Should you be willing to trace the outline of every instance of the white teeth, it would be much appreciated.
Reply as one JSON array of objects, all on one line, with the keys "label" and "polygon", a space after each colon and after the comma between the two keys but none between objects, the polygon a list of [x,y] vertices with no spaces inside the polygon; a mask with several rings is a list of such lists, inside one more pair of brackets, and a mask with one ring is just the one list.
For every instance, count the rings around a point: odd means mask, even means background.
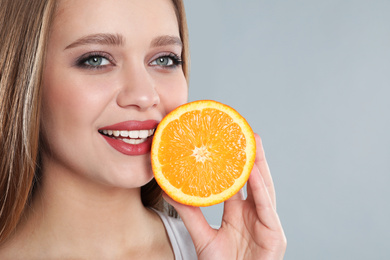
[{"label": "white teeth", "polygon": [[[128,143],[132,143],[134,141],[138,142],[142,142],[147,138],[153,135],[155,131],[155,129],[150,129],[148,130],[133,130],[129,131],[125,130],[101,130],[102,133],[109,136],[120,137],[130,137],[128,138],[123,138],[124,141]],[[121,140],[123,139],[121,138],[117,138]]]},{"label": "white teeth", "polygon": [[120,135],[123,137],[128,137],[129,135],[129,131],[128,131],[122,130],[124,131],[120,131]]},{"label": "white teeth", "polygon": [[149,131],[147,130],[140,130],[139,133],[139,138],[147,138],[148,136]]},{"label": "white teeth", "polygon": [[141,132],[136,130],[134,131],[129,131],[129,137],[132,138],[138,138],[139,136],[139,132]]},{"label": "white teeth", "polygon": [[146,138],[140,139],[132,139],[122,138],[124,139],[119,139],[122,140],[124,142],[131,144],[138,144],[142,143],[146,141]]}]

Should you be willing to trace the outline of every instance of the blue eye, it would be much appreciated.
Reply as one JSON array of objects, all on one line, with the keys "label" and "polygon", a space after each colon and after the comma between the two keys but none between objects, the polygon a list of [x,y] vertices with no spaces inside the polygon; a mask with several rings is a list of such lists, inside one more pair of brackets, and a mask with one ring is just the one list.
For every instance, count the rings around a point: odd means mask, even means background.
[{"label": "blue eye", "polygon": [[110,64],[110,63],[106,58],[99,56],[94,56],[90,57],[86,60],[85,60],[84,64],[86,65],[95,67],[102,66]]},{"label": "blue eye", "polygon": [[77,67],[91,69],[101,69],[106,68],[106,67],[111,65],[115,65],[112,58],[107,54],[106,53],[96,52],[92,52],[94,53],[89,53],[85,54],[78,58],[75,64]]},{"label": "blue eye", "polygon": [[172,59],[167,57],[161,57],[155,60],[156,65],[165,66],[171,66],[173,63]]},{"label": "blue eye", "polygon": [[151,62],[150,65],[154,66],[158,66],[166,68],[173,68],[182,64],[182,61],[180,57],[172,53],[170,54],[161,56]]}]

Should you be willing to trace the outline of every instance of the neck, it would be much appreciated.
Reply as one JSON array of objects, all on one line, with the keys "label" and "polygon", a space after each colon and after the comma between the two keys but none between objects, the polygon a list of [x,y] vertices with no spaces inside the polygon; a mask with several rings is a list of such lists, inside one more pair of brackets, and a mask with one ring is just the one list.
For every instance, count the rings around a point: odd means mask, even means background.
[{"label": "neck", "polygon": [[39,241],[35,248],[45,251],[47,255],[56,255],[81,256],[85,257],[82,252],[92,252],[98,256],[116,257],[130,252],[134,255],[144,248],[150,248],[157,243],[162,245],[162,236],[166,241],[166,234],[160,219],[156,214],[142,205],[139,188],[128,189],[111,187],[86,180],[79,176],[75,176],[68,172],[48,169],[44,169],[43,178],[33,199],[31,209],[27,214],[26,222],[22,224],[22,230],[31,234],[30,241]]}]

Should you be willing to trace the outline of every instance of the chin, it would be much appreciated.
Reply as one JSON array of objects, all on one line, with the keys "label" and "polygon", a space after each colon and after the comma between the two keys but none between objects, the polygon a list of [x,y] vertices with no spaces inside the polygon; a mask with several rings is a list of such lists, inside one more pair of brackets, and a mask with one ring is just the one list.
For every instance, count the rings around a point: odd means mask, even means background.
[{"label": "chin", "polygon": [[134,170],[134,168],[130,170],[124,170],[111,172],[113,173],[106,177],[105,183],[112,187],[131,189],[132,188],[138,188],[143,186],[152,180],[154,176],[151,167],[149,166],[147,170],[145,169]]}]

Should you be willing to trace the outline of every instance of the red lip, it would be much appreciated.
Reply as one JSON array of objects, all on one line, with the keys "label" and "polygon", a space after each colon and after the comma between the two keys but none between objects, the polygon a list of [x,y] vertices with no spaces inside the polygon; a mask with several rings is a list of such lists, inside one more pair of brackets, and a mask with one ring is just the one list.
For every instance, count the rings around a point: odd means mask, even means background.
[{"label": "red lip", "polygon": [[[146,154],[150,152],[153,136],[148,137],[143,143],[137,144],[129,144],[117,139],[112,138],[103,134],[101,135],[111,147],[123,154],[128,155],[141,155]],[[99,129],[99,131],[104,130],[143,130],[154,129],[158,126],[158,121],[154,120],[149,120],[145,121],[127,121],[108,126],[103,127]]]},{"label": "red lip", "polygon": [[139,130],[152,129],[156,128],[159,122],[155,120],[137,121],[131,120],[133,121],[126,121],[115,124],[108,126],[102,127],[98,130]]}]

